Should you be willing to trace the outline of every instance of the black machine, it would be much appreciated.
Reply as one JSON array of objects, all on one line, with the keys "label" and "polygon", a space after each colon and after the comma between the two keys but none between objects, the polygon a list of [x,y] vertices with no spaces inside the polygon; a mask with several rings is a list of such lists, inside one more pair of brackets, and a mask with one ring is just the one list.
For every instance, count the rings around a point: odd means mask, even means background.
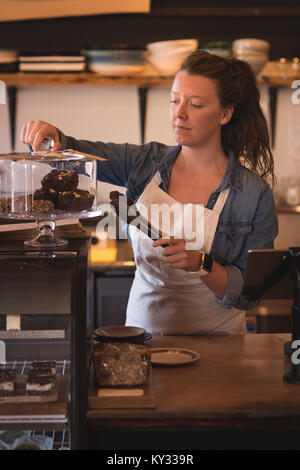
[{"label": "black machine", "polygon": [[291,308],[292,322],[292,335],[291,342],[285,343],[284,348],[284,353],[291,358],[292,370],[285,374],[283,378],[287,382],[300,385],[300,364],[293,359],[296,355],[294,353],[299,349],[300,341],[300,247],[292,247],[286,250],[276,249],[267,249],[249,250],[248,254],[247,269],[243,294],[250,300],[256,300],[262,297],[272,299],[293,298],[293,303]]}]

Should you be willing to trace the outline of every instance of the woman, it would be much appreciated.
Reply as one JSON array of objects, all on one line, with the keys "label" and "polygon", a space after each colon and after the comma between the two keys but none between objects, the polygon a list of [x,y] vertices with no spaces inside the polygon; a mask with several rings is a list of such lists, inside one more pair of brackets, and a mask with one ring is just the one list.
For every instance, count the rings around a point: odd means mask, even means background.
[{"label": "woman", "polygon": [[188,249],[185,239],[172,236],[156,241],[142,237],[131,237],[137,268],[127,308],[127,325],[140,326],[155,334],[217,334],[245,332],[245,310],[253,307],[257,303],[249,303],[242,293],[248,249],[272,248],[277,232],[277,220],[271,188],[265,180],[269,177],[273,180],[273,159],[269,144],[267,125],[259,104],[259,92],[256,86],[255,77],[248,64],[233,58],[223,58],[201,51],[194,51],[183,63],[173,82],[170,103],[170,115],[177,146],[168,146],[155,142],[139,145],[124,144],[120,145],[85,141],[67,137],[52,125],[40,121],[26,123],[21,132],[21,140],[37,150],[46,135],[55,140],[54,150],[68,148],[107,157],[109,162],[99,164],[99,178],[104,181],[127,187],[128,196],[136,202],[138,208],[142,206],[150,209],[152,204],[179,204],[182,208],[204,205],[204,244],[202,249]]}]

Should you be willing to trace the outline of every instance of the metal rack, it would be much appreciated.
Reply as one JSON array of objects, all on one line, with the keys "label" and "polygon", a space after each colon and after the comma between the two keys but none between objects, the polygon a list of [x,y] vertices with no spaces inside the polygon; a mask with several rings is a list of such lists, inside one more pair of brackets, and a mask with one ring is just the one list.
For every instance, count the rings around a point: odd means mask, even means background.
[{"label": "metal rack", "polygon": [[[69,240],[69,251],[59,250],[55,251],[55,256],[50,258],[24,249],[22,242],[15,241],[2,243],[0,251],[0,279],[8,285],[7,293],[3,293],[7,301],[14,293],[15,279],[29,279],[38,291],[39,279],[54,279],[60,289],[64,289],[64,285],[61,286],[61,279],[67,279],[70,287],[65,295],[68,299],[64,315],[69,318],[65,338],[60,339],[46,338],[41,339],[15,338],[5,340],[6,346],[6,363],[0,363],[0,367],[12,367],[20,374],[25,374],[32,361],[37,360],[56,360],[58,374],[70,376],[62,379],[61,400],[47,404],[42,404],[37,411],[27,407],[26,411],[19,413],[11,407],[5,405],[0,412],[0,430],[26,430],[34,432],[59,433],[54,435],[57,442],[66,438],[66,431],[68,436],[69,445],[59,445],[58,447],[69,447],[73,449],[85,449],[86,443],[87,375],[87,349],[86,338],[87,320],[86,316],[87,306],[87,257],[90,240]],[[22,312],[22,301],[19,314],[24,316],[29,312]],[[45,298],[38,308],[45,304]],[[51,296],[56,293],[50,290]],[[21,280],[17,286],[22,286]],[[22,296],[16,287],[20,298]]]},{"label": "metal rack", "polygon": [[[12,424],[21,424],[26,423],[27,427],[29,422],[34,426],[39,423],[42,424],[47,424],[54,419],[60,424],[64,423],[64,429],[42,430],[30,431],[30,436],[43,435],[51,437],[53,440],[53,450],[69,450],[71,446],[70,433],[67,417],[58,418],[58,416],[52,417],[43,415],[36,417],[8,416],[0,415],[0,429],[2,423],[3,425]],[[17,375],[26,375],[29,368],[33,361],[26,361],[28,360],[20,361],[14,361],[0,362],[0,369],[11,368],[15,370]],[[57,373],[62,375],[69,374],[71,362],[68,360],[64,360],[60,361],[56,361],[56,365]]]}]

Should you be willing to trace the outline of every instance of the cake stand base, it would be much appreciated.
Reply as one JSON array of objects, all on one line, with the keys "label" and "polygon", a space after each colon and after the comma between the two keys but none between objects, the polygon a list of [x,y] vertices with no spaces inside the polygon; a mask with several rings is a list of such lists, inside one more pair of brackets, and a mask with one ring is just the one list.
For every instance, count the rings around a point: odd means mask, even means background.
[{"label": "cake stand base", "polygon": [[51,249],[60,247],[64,247],[68,245],[68,240],[58,238],[54,236],[55,221],[37,221],[36,224],[39,231],[38,235],[34,238],[28,241],[24,241],[24,246],[39,249]]}]

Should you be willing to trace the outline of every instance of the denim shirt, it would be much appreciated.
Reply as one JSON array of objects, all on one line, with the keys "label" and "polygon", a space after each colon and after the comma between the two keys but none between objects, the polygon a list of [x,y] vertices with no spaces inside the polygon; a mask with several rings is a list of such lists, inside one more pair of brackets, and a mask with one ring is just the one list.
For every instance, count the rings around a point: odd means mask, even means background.
[{"label": "denim shirt", "polygon": [[[248,250],[253,249],[273,248],[275,239],[278,233],[278,224],[273,195],[271,188],[263,179],[238,163],[232,151],[227,151],[229,159],[225,174],[219,187],[210,195],[206,207],[212,209],[221,191],[230,186],[230,191],[224,207],[221,213],[211,249],[211,254],[214,260],[226,268],[228,275],[228,282],[225,294],[223,298],[216,297],[216,301],[228,309],[232,307],[244,310],[253,308],[259,301],[250,301],[242,295],[242,291],[246,269]],[[68,148],[108,158],[108,162],[97,162],[97,175],[99,180],[127,188],[127,196],[135,202],[156,172],[160,172],[162,182],[161,188],[167,191],[172,166],[181,150],[181,145],[169,146],[156,142],[152,142],[141,145],[93,142],[66,137],[60,130],[62,149]]]}]

